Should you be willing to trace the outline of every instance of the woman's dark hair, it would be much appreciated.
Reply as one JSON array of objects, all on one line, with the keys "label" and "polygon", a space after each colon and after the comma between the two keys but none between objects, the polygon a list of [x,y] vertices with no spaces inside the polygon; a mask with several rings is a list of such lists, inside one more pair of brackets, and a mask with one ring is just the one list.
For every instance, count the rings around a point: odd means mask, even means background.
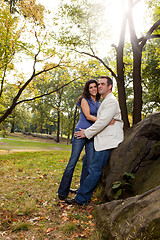
[{"label": "woman's dark hair", "polygon": [[[92,79],[88,80],[85,84],[85,85],[83,89],[82,95],[78,98],[77,102],[83,97],[88,98],[86,99],[90,99],[89,86],[91,83],[95,83],[97,87],[98,90],[98,83],[95,79]],[[97,91],[96,99],[99,100],[100,99],[100,95]]]}]

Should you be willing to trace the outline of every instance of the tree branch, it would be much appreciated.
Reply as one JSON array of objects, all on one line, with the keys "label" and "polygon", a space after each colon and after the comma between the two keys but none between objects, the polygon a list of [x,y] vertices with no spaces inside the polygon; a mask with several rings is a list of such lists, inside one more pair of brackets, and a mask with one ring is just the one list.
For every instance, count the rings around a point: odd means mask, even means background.
[{"label": "tree branch", "polygon": [[89,46],[91,51],[93,55],[95,55],[94,51],[91,45],[91,31],[89,27]]},{"label": "tree branch", "polygon": [[28,81],[26,81],[26,82],[19,90],[16,96],[15,96],[11,105],[6,111],[0,118],[0,123],[4,121],[13,110],[17,104],[17,101],[21,95],[24,90],[29,84],[33,79],[35,77],[43,73],[53,69],[54,68],[56,68],[60,66],[60,63],[62,59],[60,61],[58,64],[49,68],[43,69],[42,71],[35,73],[35,66],[37,59],[37,57],[39,53],[39,50],[38,52],[35,56],[35,58],[33,66],[33,71],[32,75]]},{"label": "tree branch", "polygon": [[145,36],[139,39],[138,39],[142,48],[143,48],[143,47],[146,43],[148,39],[157,38],[159,38],[160,36],[159,34],[153,34],[152,36],[152,34],[160,25],[160,18],[158,21],[153,24],[153,25],[146,34]]},{"label": "tree branch", "polygon": [[97,56],[96,55],[85,52],[82,51],[82,52],[75,49],[70,49],[78,53],[86,55],[94,58],[101,62],[105,67],[108,71],[109,69],[109,71],[114,78],[117,79],[117,77],[115,73],[113,72],[111,68],[107,66],[103,60]]},{"label": "tree branch", "polygon": [[56,89],[44,94],[37,96],[33,98],[27,99],[22,100],[16,103],[16,105],[17,105],[24,102],[28,102],[36,99],[41,98],[45,96],[47,96],[53,93],[58,91],[64,87],[68,85],[78,79],[79,78],[72,80],[69,82]]},{"label": "tree branch", "polygon": [[1,82],[0,96],[1,98],[3,91],[4,81],[7,69],[7,65],[4,70],[3,76]]}]

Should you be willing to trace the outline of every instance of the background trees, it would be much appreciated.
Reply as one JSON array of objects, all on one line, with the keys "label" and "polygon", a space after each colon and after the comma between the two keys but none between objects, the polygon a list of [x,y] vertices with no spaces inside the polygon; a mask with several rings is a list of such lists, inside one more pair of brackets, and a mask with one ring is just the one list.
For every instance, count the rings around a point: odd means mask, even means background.
[{"label": "background trees", "polygon": [[[116,80],[115,94],[118,96],[123,118],[125,125],[125,129],[141,120],[141,116],[159,109],[159,100],[160,96],[159,83],[160,66],[159,61],[159,41],[160,11],[156,0],[152,1],[146,1],[150,10],[150,25],[145,29],[141,30],[142,34],[138,37],[134,23],[133,11],[140,1],[128,0],[127,11],[122,11],[122,18],[119,39],[118,43],[113,43],[108,51],[108,40],[111,36],[109,21],[109,16],[105,11],[105,6],[90,0],[70,0],[70,4],[63,3],[60,5],[59,12],[49,15],[44,6],[36,3],[36,1],[9,1],[1,2],[1,9],[0,13],[1,25],[0,31],[1,39],[0,43],[1,47],[0,52],[0,76],[1,80],[0,89],[0,122],[14,131],[14,129],[49,133],[56,132],[57,140],[64,134],[70,138],[77,120],[79,112],[76,107],[75,103],[82,90],[85,81],[90,78],[97,78],[101,75],[109,75]],[[24,117],[29,121],[16,121],[17,116],[21,117],[20,110],[29,115]],[[108,9],[116,0],[112,1],[108,0],[105,3]],[[127,33],[129,27],[130,42],[127,38]],[[122,5],[126,1],[121,1]],[[22,126],[22,122],[26,127]]]},{"label": "background trees", "polygon": [[[139,1],[128,0],[127,12],[124,12],[123,17],[119,41],[118,45],[112,44],[116,52],[116,69],[111,68],[108,61],[107,63],[103,58],[101,58],[96,51],[94,39],[97,37],[96,26],[95,22],[99,22],[99,14],[98,9],[95,4],[88,1],[70,1],[73,3],[70,5],[65,3],[62,7],[63,14],[65,13],[71,24],[70,28],[74,29],[76,27],[78,28],[77,33],[79,33],[79,39],[77,35],[76,36],[77,40],[75,44],[75,32],[72,36],[66,29],[62,31],[63,37],[60,42],[68,46],[78,53],[87,55],[96,59],[102,63],[106,69],[106,72],[108,72],[115,78],[117,82],[119,101],[122,113],[122,117],[124,121],[124,128],[126,129],[130,126],[128,118],[127,103],[126,99],[125,82],[125,67],[126,63],[124,61],[124,49],[126,33],[126,29],[127,23],[129,28],[130,38],[132,49],[132,61],[133,69],[132,67],[133,90],[133,110],[132,114],[133,118],[133,124],[135,124],[141,120],[142,104],[142,91],[141,70],[142,52],[144,47],[149,39],[159,38],[158,29],[160,25],[160,19],[157,19],[157,15],[160,13],[156,10],[156,19],[155,16],[148,30],[144,33],[142,37],[138,38],[137,36],[133,18],[133,10],[135,6]],[[64,35],[66,36],[64,41]],[[102,15],[102,12],[99,13]]]},{"label": "background trees", "polygon": [[[6,73],[10,73],[10,65],[17,61],[17,58],[20,58],[19,63],[23,61],[24,58],[28,58],[32,64],[32,68],[29,73],[26,77],[22,79],[22,73],[18,80],[18,76],[16,74],[16,80],[17,90],[13,98],[12,102],[9,103],[8,107],[4,109],[1,113],[0,119],[0,123],[4,121],[12,112],[17,105],[23,102],[23,98],[22,94],[34,78],[53,69],[57,68],[63,65],[62,61],[63,57],[61,53],[55,50],[55,47],[51,47],[50,42],[51,38],[45,29],[43,19],[43,14],[44,8],[40,5],[36,5],[35,1],[29,2],[22,1],[18,9],[19,11],[17,16],[10,14],[8,5],[2,2],[1,3],[2,11],[1,24],[5,26],[5,25],[9,26],[7,28],[3,28],[2,45],[2,49],[1,56],[2,60],[1,73],[1,91],[0,91],[2,99],[5,94],[4,84],[5,86]],[[14,32],[13,26],[14,27],[16,28],[16,35]],[[8,15],[6,24],[6,17],[2,17]],[[10,47],[10,42],[13,43]],[[15,27],[15,23],[18,25]],[[8,39],[10,40],[8,45]],[[15,58],[15,52],[17,53]],[[54,42],[52,40],[52,45]],[[15,35],[15,39],[13,38]],[[66,65],[66,58],[65,63]],[[19,39],[19,41],[16,40]]]},{"label": "background trees", "polygon": [[149,43],[145,49],[144,55],[142,63],[142,74],[143,98],[143,111],[147,114],[152,112],[154,108],[155,109],[160,109],[160,62],[159,57],[160,41],[155,40],[153,43],[153,41]]}]

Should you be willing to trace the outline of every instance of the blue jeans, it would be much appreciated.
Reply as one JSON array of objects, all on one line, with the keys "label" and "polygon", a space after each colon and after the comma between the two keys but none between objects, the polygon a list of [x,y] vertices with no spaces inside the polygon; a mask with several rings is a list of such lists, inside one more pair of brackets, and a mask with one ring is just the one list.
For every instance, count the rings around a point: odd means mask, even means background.
[{"label": "blue jeans", "polygon": [[58,195],[63,197],[67,197],[68,196],[71,183],[74,170],[77,162],[79,158],[81,152],[84,146],[85,146],[85,157],[83,157],[83,164],[80,182],[81,185],[86,177],[87,177],[88,173],[88,168],[93,159],[94,153],[94,143],[92,138],[92,140],[88,140],[87,138],[78,139],[75,137],[73,137],[72,144],[72,149],[71,156],[64,172],[58,191]]},{"label": "blue jeans", "polygon": [[89,173],[87,177],[86,177],[84,181],[80,186],[78,190],[78,192],[75,198],[76,201],[81,204],[85,204],[86,205],[88,201],[91,197],[96,186],[100,178],[104,167],[110,156],[111,150],[112,149],[108,149],[108,150],[99,151],[95,151],[94,158],[92,162],[89,167]]}]

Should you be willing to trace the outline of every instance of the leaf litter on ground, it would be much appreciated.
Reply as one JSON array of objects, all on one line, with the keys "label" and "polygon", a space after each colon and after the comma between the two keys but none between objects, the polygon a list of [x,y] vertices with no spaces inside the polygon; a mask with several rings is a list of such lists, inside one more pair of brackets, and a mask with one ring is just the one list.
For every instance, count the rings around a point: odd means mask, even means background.
[{"label": "leaf litter on ground", "polygon": [[[101,235],[95,225],[95,220],[92,214],[97,203],[96,200],[91,202],[88,206],[69,206],[57,198],[57,191],[64,170],[70,156],[70,152],[68,151],[56,150],[52,152],[31,152],[23,153],[23,152],[5,155],[1,155],[0,186],[0,223],[0,239],[9,239],[7,240],[20,239],[30,240],[34,239],[38,240],[43,239],[45,240],[50,239],[63,239],[61,240],[76,239],[78,240],[83,239],[94,240],[101,239]],[[82,164],[82,161],[78,161],[74,174],[72,184],[72,188],[78,188]],[[71,194],[70,197],[73,198],[75,194]]]}]

